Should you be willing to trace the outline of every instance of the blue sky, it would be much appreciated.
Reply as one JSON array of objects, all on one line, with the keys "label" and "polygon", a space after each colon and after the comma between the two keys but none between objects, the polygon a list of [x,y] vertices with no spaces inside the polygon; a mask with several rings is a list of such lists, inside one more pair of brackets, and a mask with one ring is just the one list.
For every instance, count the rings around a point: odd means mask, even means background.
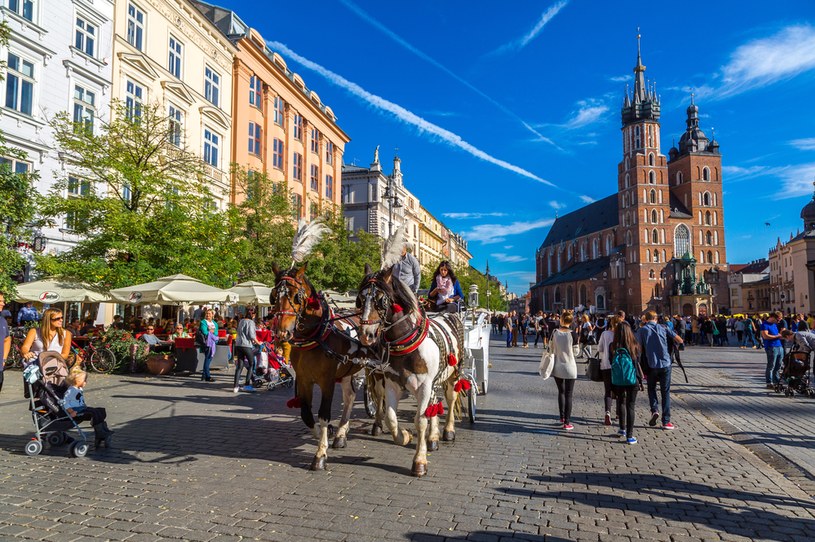
[{"label": "blue sky", "polygon": [[534,251],[544,239],[553,218],[616,191],[616,167],[621,158],[620,109],[625,85],[633,80],[637,26],[641,27],[644,65],[662,97],[662,153],[683,133],[690,92],[696,92],[703,130],[710,136],[714,129],[723,155],[724,206],[728,262],[739,263],[765,256],[779,235],[783,239],[800,227],[799,210],[812,196],[815,159],[815,1],[715,1],[703,5],[661,2],[569,0],[516,1],[501,5],[480,0],[392,2],[353,0],[279,3],[258,17],[255,0],[221,0],[220,5],[234,9],[244,21],[256,28],[337,114],[339,123],[352,139],[345,152],[345,162],[368,165],[378,144],[386,165],[398,147],[406,185],[430,211],[468,239],[474,266],[483,271],[488,258],[492,274],[508,282],[512,291],[523,294],[534,279]]}]

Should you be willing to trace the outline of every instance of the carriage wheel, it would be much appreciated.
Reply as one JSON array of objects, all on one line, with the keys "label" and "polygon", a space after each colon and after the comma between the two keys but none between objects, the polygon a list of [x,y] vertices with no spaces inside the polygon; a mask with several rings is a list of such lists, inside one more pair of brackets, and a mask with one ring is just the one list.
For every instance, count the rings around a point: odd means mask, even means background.
[{"label": "carriage wheel", "polygon": [[110,373],[114,370],[116,363],[115,356],[109,349],[102,348],[93,352],[90,357],[90,363],[94,370],[94,371],[102,373]]},{"label": "carriage wheel", "polygon": [[42,450],[42,442],[37,439],[32,439],[27,442],[24,448],[26,455],[31,456],[35,456],[39,454]]},{"label": "carriage wheel", "polygon": [[370,393],[367,381],[363,386],[363,401],[365,408],[366,414],[371,418],[375,418],[377,411],[377,406],[372,394]]},{"label": "carriage wheel", "polygon": [[468,417],[471,424],[475,423],[477,414],[476,410],[477,394],[477,388],[472,387],[467,391],[468,411]]}]

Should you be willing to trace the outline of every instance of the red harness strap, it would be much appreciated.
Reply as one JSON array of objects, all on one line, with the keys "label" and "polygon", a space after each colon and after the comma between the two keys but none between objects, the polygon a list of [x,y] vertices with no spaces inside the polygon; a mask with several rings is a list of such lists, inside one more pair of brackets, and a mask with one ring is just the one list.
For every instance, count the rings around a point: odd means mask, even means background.
[{"label": "red harness strap", "polygon": [[420,314],[416,329],[407,337],[394,344],[389,345],[390,355],[398,357],[407,355],[418,349],[427,336],[429,328],[429,319]]}]

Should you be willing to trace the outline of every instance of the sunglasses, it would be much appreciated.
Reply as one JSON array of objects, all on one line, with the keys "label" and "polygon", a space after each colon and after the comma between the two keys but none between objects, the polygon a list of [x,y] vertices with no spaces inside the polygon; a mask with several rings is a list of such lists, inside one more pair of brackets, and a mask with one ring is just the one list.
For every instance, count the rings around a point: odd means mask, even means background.
[{"label": "sunglasses", "polygon": [[63,319],[63,317],[55,317],[57,318],[52,318],[49,320],[54,321],[62,321]]}]

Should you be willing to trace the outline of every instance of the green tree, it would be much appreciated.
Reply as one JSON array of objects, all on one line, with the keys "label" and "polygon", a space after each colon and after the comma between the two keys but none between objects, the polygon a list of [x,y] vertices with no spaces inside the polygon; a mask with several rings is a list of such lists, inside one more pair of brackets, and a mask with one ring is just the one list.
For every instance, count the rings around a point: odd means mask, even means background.
[{"label": "green tree", "polygon": [[[113,102],[110,122],[97,121],[98,129],[95,133],[83,124],[73,123],[68,113],[60,113],[51,122],[58,150],[65,158],[68,174],[58,180],[42,208],[42,214],[52,220],[65,218],[67,226],[82,239],[70,250],[55,256],[49,255],[37,258],[38,269],[48,275],[59,275],[83,280],[113,288],[149,281],[168,274],[185,273],[217,286],[229,286],[240,269],[234,245],[236,227],[232,215],[216,210],[205,163],[182,145],[178,127],[166,116],[161,104],[142,104],[130,109],[120,102]],[[62,197],[66,190],[80,197]]]},{"label": "green tree", "polygon": [[[25,153],[7,146],[2,131],[0,131],[0,271],[0,292],[5,293],[7,301],[14,297],[16,290],[15,276],[24,270],[26,261],[17,249],[19,241],[31,242],[34,235],[37,194],[34,185],[36,174],[29,172],[16,172],[12,170],[10,159],[22,160],[26,157]],[[9,31],[6,21],[1,21],[0,26],[0,45],[4,46],[8,45]],[[4,80],[5,62],[0,61],[0,81]]]}]

